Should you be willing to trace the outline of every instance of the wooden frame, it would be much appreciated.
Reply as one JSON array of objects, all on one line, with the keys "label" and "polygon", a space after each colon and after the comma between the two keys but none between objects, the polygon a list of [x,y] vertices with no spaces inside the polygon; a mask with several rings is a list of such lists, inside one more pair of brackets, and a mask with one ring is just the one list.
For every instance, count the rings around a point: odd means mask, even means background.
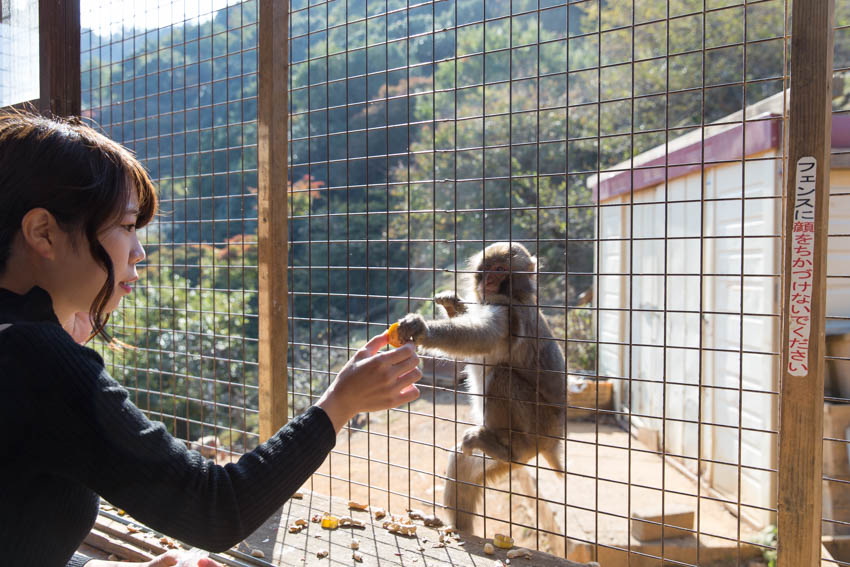
[{"label": "wooden frame", "polygon": [[287,217],[287,139],[288,105],[287,77],[288,71],[288,15],[289,3],[272,0],[259,0],[259,15],[258,177],[259,302],[259,402],[260,440],[265,441],[288,421],[287,392],[288,296],[287,273],[288,226]]},{"label": "wooden frame", "polygon": [[[789,138],[786,168],[786,197],[784,275],[781,346],[782,352],[778,480],[778,567],[819,566],[821,549],[823,424],[825,335],[824,329],[830,160],[831,94],[833,51],[833,0],[796,0],[793,4],[791,66],[793,73],[791,85]],[[808,323],[806,368],[799,366],[802,355],[797,353],[797,360],[791,361],[791,340],[800,340],[796,334],[801,321],[799,300],[791,301],[792,277],[799,278],[800,258],[808,251],[799,249],[796,230],[807,230],[812,227],[811,281]],[[803,229],[794,224],[799,221],[806,198],[798,188],[805,186],[805,193],[811,190],[814,185],[815,207],[805,216],[812,217],[813,226]],[[816,165],[815,180],[809,177],[812,160]]]},{"label": "wooden frame", "polygon": [[40,98],[38,106],[40,112],[53,114],[59,116],[79,116],[81,112],[80,32],[80,0],[39,0]]}]

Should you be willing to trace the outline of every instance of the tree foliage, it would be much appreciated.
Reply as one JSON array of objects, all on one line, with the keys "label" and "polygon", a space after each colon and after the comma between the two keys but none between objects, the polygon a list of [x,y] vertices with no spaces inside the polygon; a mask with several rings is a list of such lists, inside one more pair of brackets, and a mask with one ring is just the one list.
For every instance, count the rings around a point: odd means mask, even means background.
[{"label": "tree foliage", "polygon": [[[319,392],[355,346],[374,330],[410,311],[435,312],[429,299],[439,290],[456,288],[468,256],[494,240],[522,240],[540,257],[540,302],[562,338],[568,339],[569,370],[590,371],[596,366],[591,311],[572,308],[593,282],[597,206],[588,182],[596,173],[782,90],[787,72],[786,7],[783,0],[744,4],[734,0],[601,0],[569,4],[556,0],[450,0],[410,7],[402,1],[335,0],[310,6],[306,0],[293,0],[290,19],[289,276],[292,381],[296,392]],[[124,351],[119,375],[155,414],[169,415],[175,432],[199,437],[205,423],[256,432],[257,280],[257,0],[249,0],[220,11],[211,19],[109,36],[83,32],[83,109],[109,135],[133,149],[159,183],[164,213],[148,230],[148,259],[140,292],[116,319],[124,339],[139,348]],[[850,66],[850,32],[840,26],[836,36],[836,68]],[[847,109],[846,73],[837,75],[835,109]],[[846,28],[850,13],[838,6],[835,23]],[[296,411],[310,403],[310,396],[292,399]],[[246,449],[252,443],[247,435],[233,442]]]}]

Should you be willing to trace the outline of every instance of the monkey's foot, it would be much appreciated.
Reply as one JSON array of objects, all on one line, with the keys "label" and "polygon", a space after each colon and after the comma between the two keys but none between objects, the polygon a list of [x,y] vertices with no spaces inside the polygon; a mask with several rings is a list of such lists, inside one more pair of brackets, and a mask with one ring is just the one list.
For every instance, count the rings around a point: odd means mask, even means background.
[{"label": "monkey's foot", "polygon": [[455,521],[454,526],[458,531],[467,533],[471,531],[474,518],[474,514],[471,514],[463,512],[457,512],[455,515]]},{"label": "monkey's foot", "polygon": [[471,455],[474,449],[480,449],[480,440],[482,435],[486,434],[485,428],[482,426],[478,426],[467,429],[464,433],[460,446],[461,452],[465,455]]},{"label": "monkey's foot", "polygon": [[444,507],[440,515],[444,521],[445,527],[452,527],[461,532],[471,532],[475,515],[471,513],[459,511],[453,506],[450,508]]},{"label": "monkey's foot", "polygon": [[470,455],[476,449],[480,450],[488,456],[494,459],[507,462],[511,460],[510,449],[501,442],[495,434],[484,426],[476,426],[465,431],[461,444],[461,449],[464,455]]}]

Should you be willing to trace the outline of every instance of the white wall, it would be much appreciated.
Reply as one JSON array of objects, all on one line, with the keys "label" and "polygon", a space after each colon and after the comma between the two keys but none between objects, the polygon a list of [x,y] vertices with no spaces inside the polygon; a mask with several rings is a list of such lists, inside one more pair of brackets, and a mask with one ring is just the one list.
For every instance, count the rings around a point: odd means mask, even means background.
[{"label": "white wall", "polygon": [[827,316],[850,316],[850,170],[833,170],[831,177],[828,242],[827,279],[827,301],[826,312]]},{"label": "white wall", "polygon": [[[705,190],[701,193],[699,172],[603,202],[599,212],[596,303],[599,323],[599,373],[601,377],[632,377],[632,381],[614,380],[617,410],[630,409],[639,425],[657,430],[669,454],[682,456],[684,465],[696,472],[700,429],[693,421],[702,423],[702,452],[703,470],[713,487],[744,506],[745,513],[765,525],[773,521],[772,514],[748,506],[775,507],[776,474],[761,469],[775,469],[778,449],[777,436],[766,432],[778,430],[778,396],[781,260],[781,175],[779,164],[775,157],[773,151],[748,158],[744,174],[741,164],[724,164],[704,170]],[[850,317],[850,170],[832,171],[827,272],[827,316]]]},{"label": "white wall", "polygon": [[[606,376],[631,376],[633,382],[617,381],[619,409],[628,407],[641,425],[658,430],[668,453],[683,457],[685,466],[696,472],[700,429],[696,422],[708,423],[702,429],[702,457],[729,464],[702,463],[717,487],[737,500],[738,464],[771,469],[775,456],[775,436],[751,431],[738,432],[738,427],[760,430],[775,430],[776,398],[768,394],[740,392],[742,388],[763,392],[775,391],[775,362],[770,355],[754,354],[775,352],[778,327],[776,296],[778,265],[779,200],[770,198],[778,193],[776,161],[748,161],[745,180],[739,163],[706,169],[704,195],[700,188],[702,177],[698,172],[633,194],[631,207],[628,193],[606,202],[600,211],[597,304],[599,308],[600,374]],[[742,469],[741,502],[765,506],[773,506],[773,473]],[[768,515],[754,510],[749,513],[767,523]],[[631,343],[631,359],[628,347],[605,343]],[[746,187],[742,210],[741,187]]]}]

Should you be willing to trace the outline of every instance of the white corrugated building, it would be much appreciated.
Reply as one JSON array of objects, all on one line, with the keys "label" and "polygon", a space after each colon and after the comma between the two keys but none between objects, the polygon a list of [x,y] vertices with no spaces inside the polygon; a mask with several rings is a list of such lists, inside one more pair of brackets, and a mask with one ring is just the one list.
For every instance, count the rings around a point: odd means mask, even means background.
[{"label": "white corrugated building", "polygon": [[[737,501],[740,462],[742,512],[762,525],[776,521],[769,512],[758,509],[776,506],[776,486],[777,436],[766,432],[777,431],[779,356],[780,317],[781,273],[783,97],[781,93],[747,108],[746,133],[739,112],[700,132],[693,132],[646,152],[601,174],[592,186],[599,205],[598,242],[594,304],[598,309],[599,377],[613,379],[615,409],[635,414],[631,424],[647,439],[663,440],[666,453],[683,457],[681,462],[694,473],[701,455],[703,475],[713,489]],[[827,316],[850,316],[850,278],[828,278]],[[850,275],[850,238],[829,238],[828,276]],[[829,233],[850,235],[850,195],[830,198]],[[850,156],[835,155],[830,173],[831,194],[850,193]],[[836,116],[833,123],[832,150],[850,148],[850,116]],[[741,155],[748,160],[742,172]],[[701,441],[697,422],[703,423]]]}]

